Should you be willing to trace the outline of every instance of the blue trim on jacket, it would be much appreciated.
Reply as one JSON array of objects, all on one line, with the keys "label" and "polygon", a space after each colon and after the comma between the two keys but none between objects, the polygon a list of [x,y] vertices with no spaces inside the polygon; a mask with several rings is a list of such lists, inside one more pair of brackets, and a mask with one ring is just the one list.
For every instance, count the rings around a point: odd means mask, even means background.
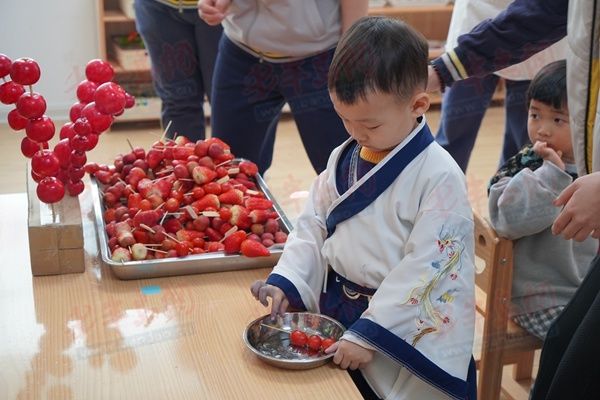
[{"label": "blue trim on jacket", "polygon": [[271,273],[267,279],[266,283],[277,287],[281,289],[285,294],[291,307],[295,309],[302,310],[306,310],[306,306],[304,304],[299,292],[293,283],[283,276],[275,273]]},{"label": "blue trim on jacket", "polygon": [[387,189],[401,173],[406,166],[430,144],[435,141],[426,123],[421,130],[388,161],[363,184],[335,207],[328,216],[326,221],[328,236],[329,237],[333,234],[337,225],[362,211]]},{"label": "blue trim on jacket", "polygon": [[432,386],[456,399],[475,399],[476,397],[474,369],[474,360],[471,360],[467,381],[454,377],[439,367],[412,346],[385,328],[370,320],[362,318],[351,325],[348,330],[390,358],[395,361]]}]

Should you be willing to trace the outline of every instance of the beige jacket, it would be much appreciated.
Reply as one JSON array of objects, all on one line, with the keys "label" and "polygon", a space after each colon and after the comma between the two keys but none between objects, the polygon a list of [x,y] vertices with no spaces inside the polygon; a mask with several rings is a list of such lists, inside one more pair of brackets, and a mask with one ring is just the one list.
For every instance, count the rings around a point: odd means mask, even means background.
[{"label": "beige jacket", "polygon": [[231,5],[226,17],[222,23],[224,31],[228,38],[249,48],[268,59],[270,55],[275,55],[277,59],[282,56],[293,58],[302,58],[317,54],[335,47],[341,35],[340,0],[234,0]]},{"label": "beige jacket", "polygon": [[598,98],[600,85],[600,4],[594,5],[599,1],[569,1],[568,30],[567,82],[573,145],[579,175],[600,171],[600,127]]}]

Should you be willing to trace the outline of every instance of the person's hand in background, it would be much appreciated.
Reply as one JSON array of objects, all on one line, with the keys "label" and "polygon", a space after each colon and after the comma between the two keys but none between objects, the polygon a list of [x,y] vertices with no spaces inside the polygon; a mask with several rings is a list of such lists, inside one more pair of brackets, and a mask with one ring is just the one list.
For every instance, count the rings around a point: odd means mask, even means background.
[{"label": "person's hand in background", "polygon": [[600,238],[600,171],[578,178],[565,189],[561,193],[553,203],[557,206],[565,206],[556,219],[552,227],[553,234],[557,235],[561,235],[568,240],[573,239],[577,241],[584,241],[590,234],[595,238]]},{"label": "person's hand in background", "polygon": [[227,10],[231,4],[231,0],[198,0],[198,13],[201,19],[202,19],[209,25],[216,25],[220,24],[225,17]]}]

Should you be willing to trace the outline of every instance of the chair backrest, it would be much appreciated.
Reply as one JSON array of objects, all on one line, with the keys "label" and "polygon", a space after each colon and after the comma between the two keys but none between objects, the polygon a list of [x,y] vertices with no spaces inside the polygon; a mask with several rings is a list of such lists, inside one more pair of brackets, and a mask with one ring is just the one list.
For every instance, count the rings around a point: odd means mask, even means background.
[{"label": "chair backrest", "polygon": [[513,261],[513,241],[498,236],[494,230],[483,217],[474,211],[475,254],[485,264],[483,269],[476,275],[476,309],[484,318],[481,347],[481,355],[477,363],[480,374],[478,388],[479,397],[486,400],[498,399],[502,386],[502,375],[503,365],[513,363],[517,364],[513,373],[513,379],[527,378],[531,376],[533,357],[533,351],[541,346],[541,341],[528,333],[513,322],[509,320],[509,312],[511,301]]}]

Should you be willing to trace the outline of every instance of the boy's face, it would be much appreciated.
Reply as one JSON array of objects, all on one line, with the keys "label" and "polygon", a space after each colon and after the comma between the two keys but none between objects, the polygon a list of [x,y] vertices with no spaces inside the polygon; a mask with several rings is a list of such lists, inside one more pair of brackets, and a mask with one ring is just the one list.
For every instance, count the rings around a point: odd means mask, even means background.
[{"label": "boy's face", "polygon": [[389,94],[369,91],[365,100],[360,98],[353,104],[349,105],[340,102],[334,92],[329,93],[336,111],[342,120],[347,131],[360,145],[374,151],[380,151],[392,149],[408,136],[416,125],[416,118],[423,114],[429,106],[427,94],[416,94],[412,99],[401,101],[395,96]]},{"label": "boy's face", "polygon": [[545,143],[556,152],[562,152],[562,161],[573,163],[574,159],[569,121],[569,113],[566,108],[556,109],[550,105],[532,99],[529,106],[528,125],[528,131],[529,137],[532,143],[540,141]]}]

